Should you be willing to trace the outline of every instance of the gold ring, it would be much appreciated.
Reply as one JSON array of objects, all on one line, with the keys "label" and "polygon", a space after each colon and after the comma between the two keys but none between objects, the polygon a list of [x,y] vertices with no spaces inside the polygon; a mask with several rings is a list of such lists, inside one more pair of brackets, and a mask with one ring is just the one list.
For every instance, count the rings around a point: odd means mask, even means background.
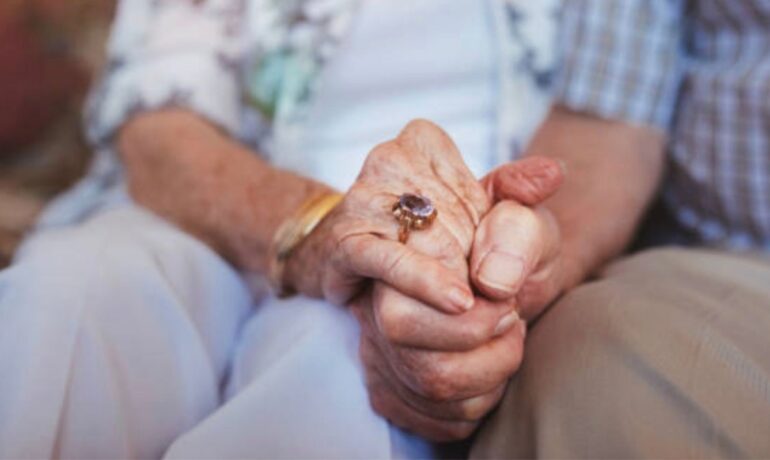
[{"label": "gold ring", "polygon": [[399,200],[393,205],[392,211],[399,225],[398,239],[402,243],[406,243],[411,229],[418,230],[428,228],[435,219],[437,215],[437,211],[429,198],[415,194],[408,193],[400,195]]}]

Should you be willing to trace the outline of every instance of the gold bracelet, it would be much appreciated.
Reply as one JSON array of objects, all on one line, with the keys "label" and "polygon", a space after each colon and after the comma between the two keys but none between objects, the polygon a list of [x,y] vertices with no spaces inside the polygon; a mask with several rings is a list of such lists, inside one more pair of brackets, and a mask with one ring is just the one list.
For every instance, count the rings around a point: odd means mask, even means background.
[{"label": "gold bracelet", "polygon": [[269,251],[269,281],[274,293],[279,297],[284,298],[295,294],[294,290],[285,284],[284,275],[287,260],[294,250],[341,201],[344,195],[337,193],[327,193],[307,199],[294,215],[282,223],[276,233]]}]

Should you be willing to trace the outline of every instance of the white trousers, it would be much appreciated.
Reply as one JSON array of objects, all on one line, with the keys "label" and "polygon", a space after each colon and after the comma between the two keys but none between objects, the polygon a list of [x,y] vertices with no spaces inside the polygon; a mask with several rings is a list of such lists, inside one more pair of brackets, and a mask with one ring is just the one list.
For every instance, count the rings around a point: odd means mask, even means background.
[{"label": "white trousers", "polygon": [[12,267],[0,273],[0,458],[219,458],[380,458],[432,456],[430,445],[391,427],[370,408],[358,357],[358,327],[346,310],[305,298],[280,301],[271,297],[258,302],[245,279],[205,245],[138,207],[127,205],[102,213],[77,226],[41,232],[27,241]]}]

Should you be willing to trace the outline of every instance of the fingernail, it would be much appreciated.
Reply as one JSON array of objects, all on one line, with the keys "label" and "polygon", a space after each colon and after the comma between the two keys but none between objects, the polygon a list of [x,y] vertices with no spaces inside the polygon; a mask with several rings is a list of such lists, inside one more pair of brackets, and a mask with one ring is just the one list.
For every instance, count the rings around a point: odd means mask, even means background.
[{"label": "fingernail", "polygon": [[475,300],[472,294],[465,289],[457,288],[453,288],[449,293],[449,297],[450,301],[462,311],[466,311],[470,310],[473,306]]},{"label": "fingernail", "polygon": [[520,318],[517,312],[514,309],[512,312],[504,316],[499,322],[494,331],[494,335],[497,336],[501,335],[509,331],[512,327]]},{"label": "fingernail", "polygon": [[521,258],[505,253],[497,251],[492,251],[481,262],[478,274],[479,281],[488,287],[506,293],[513,293],[524,273],[524,264]]}]

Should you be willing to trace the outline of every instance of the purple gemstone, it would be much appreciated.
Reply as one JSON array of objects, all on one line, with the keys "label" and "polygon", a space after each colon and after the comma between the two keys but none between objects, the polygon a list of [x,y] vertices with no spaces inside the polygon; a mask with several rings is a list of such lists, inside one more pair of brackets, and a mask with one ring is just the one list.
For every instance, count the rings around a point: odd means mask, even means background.
[{"label": "purple gemstone", "polygon": [[413,194],[403,194],[398,201],[401,208],[410,211],[416,218],[429,218],[433,213],[435,209],[431,201],[427,198]]}]

